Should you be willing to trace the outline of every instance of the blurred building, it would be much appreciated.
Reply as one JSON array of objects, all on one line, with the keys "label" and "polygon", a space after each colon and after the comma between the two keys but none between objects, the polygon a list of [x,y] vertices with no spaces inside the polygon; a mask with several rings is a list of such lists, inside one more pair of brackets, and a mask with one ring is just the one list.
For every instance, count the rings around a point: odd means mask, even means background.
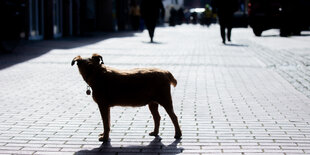
[{"label": "blurred building", "polygon": [[184,1],[184,6],[187,8],[200,8],[204,7],[203,4],[203,2],[201,2],[205,0],[185,0]]},{"label": "blurred building", "polygon": [[[131,28],[130,13],[129,15],[130,5],[134,1],[140,4],[141,0],[0,0],[0,16],[1,20],[0,37],[0,41],[11,39],[17,39],[22,38],[28,40],[36,40],[60,38],[61,37],[82,35],[89,32],[100,31],[115,31],[130,30]],[[168,7],[174,6],[181,7],[184,0],[163,0],[164,5]]]},{"label": "blurred building", "polygon": [[87,32],[96,31],[116,31],[118,26],[120,30],[126,22],[126,17],[123,16],[123,12],[128,6],[128,0],[0,0],[0,18],[2,19],[0,32],[1,40],[12,39],[7,37],[14,35],[16,40],[20,37],[29,40],[35,40],[59,38],[59,37],[68,36],[82,35]]},{"label": "blurred building", "polygon": [[168,22],[171,15],[170,12],[171,14],[171,9],[179,10],[179,9],[184,7],[184,0],[163,0],[163,4],[165,8],[165,22]]},{"label": "blurred building", "polygon": [[[211,1],[215,1],[217,0],[184,0],[184,7],[187,8],[204,8],[206,4],[210,4],[213,2]],[[240,5],[242,3],[247,4],[248,0],[239,0]]]}]

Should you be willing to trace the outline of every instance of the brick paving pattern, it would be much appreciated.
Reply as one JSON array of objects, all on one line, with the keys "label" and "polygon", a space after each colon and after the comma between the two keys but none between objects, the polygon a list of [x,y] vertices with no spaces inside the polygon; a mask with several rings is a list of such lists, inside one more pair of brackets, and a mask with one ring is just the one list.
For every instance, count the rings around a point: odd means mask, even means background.
[{"label": "brick paving pattern", "polygon": [[[164,154],[279,154],[283,155],[296,154],[310,154],[310,90],[309,75],[310,53],[309,36],[282,38],[273,35],[274,31],[266,31],[267,36],[258,38],[253,35],[250,29],[234,29],[232,36],[233,42],[226,46],[221,44],[218,26],[205,27],[190,25],[158,28],[155,35],[156,44],[148,43],[147,32],[139,33],[120,33],[107,35],[90,39],[84,38],[76,38],[28,43],[18,48],[14,55],[3,55],[0,59],[0,154],[114,154]],[[124,69],[143,67],[156,67],[170,70],[178,81],[177,87],[172,89],[174,108],[183,131],[183,138],[179,140],[174,140],[174,129],[170,119],[164,110],[160,108],[161,119],[160,132],[160,138],[155,138],[147,135],[153,130],[153,120],[147,107],[133,108],[114,107],[111,111],[111,143],[102,143],[98,141],[98,134],[102,132],[102,124],[97,106],[90,96],[85,95],[86,85],[79,74],[76,66],[71,67],[70,62],[76,55],[89,56],[93,53],[101,54],[106,65]]]}]

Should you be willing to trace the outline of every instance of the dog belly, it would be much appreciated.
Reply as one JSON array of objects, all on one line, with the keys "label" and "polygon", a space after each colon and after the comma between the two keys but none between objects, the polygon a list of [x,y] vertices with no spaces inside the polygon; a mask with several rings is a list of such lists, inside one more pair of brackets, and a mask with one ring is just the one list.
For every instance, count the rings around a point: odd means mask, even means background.
[{"label": "dog belly", "polygon": [[93,97],[94,101],[98,104],[102,104],[110,106],[110,107],[115,106],[123,106],[136,107],[143,106],[147,105],[147,104],[152,101],[149,98],[149,97],[142,95],[131,95],[133,96],[124,95],[110,96],[110,95],[98,96],[94,95]]},{"label": "dog belly", "polygon": [[157,96],[155,90],[148,87],[142,87],[138,86],[134,87],[135,86],[129,86],[125,87],[115,86],[106,85],[99,88],[105,88],[103,89],[93,89],[93,99],[99,104],[103,104],[111,106],[129,106],[133,107],[144,106],[148,104],[152,99],[155,96]]},{"label": "dog belly", "polygon": [[119,101],[111,103],[111,106],[118,106],[133,107],[137,107],[144,106],[148,104],[147,102],[138,102],[124,101]]}]

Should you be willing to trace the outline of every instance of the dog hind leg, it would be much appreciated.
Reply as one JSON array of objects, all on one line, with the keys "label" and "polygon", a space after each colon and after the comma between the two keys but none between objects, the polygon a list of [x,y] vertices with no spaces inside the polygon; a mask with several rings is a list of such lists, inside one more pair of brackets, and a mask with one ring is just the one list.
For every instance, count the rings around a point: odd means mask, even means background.
[{"label": "dog hind leg", "polygon": [[149,103],[148,105],[150,110],[153,117],[154,123],[154,131],[148,134],[151,136],[157,136],[159,132],[160,120],[161,118],[158,111],[158,104],[156,103]]},{"label": "dog hind leg", "polygon": [[168,97],[167,98],[164,102],[161,103],[161,104],[164,108],[168,114],[172,121],[175,129],[175,134],[174,138],[178,139],[181,138],[182,134],[178,121],[178,119],[175,113],[174,114],[173,106],[172,102],[171,95]]}]

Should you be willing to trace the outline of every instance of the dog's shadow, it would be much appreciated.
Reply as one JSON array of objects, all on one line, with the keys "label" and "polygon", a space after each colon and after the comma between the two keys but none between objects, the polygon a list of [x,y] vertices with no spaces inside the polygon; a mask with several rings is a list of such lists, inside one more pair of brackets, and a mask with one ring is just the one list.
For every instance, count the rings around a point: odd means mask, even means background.
[{"label": "dog's shadow", "polygon": [[179,148],[176,146],[180,143],[181,139],[178,139],[168,145],[164,145],[161,141],[161,137],[158,136],[153,139],[147,146],[138,146],[132,145],[134,146],[120,147],[113,147],[110,142],[105,142],[98,148],[97,148],[90,150],[82,150],[75,153],[75,155],[94,155],[113,154],[120,154],[118,153],[127,154],[154,154],[159,154],[163,153],[171,155],[175,155],[183,152],[183,148]]}]

